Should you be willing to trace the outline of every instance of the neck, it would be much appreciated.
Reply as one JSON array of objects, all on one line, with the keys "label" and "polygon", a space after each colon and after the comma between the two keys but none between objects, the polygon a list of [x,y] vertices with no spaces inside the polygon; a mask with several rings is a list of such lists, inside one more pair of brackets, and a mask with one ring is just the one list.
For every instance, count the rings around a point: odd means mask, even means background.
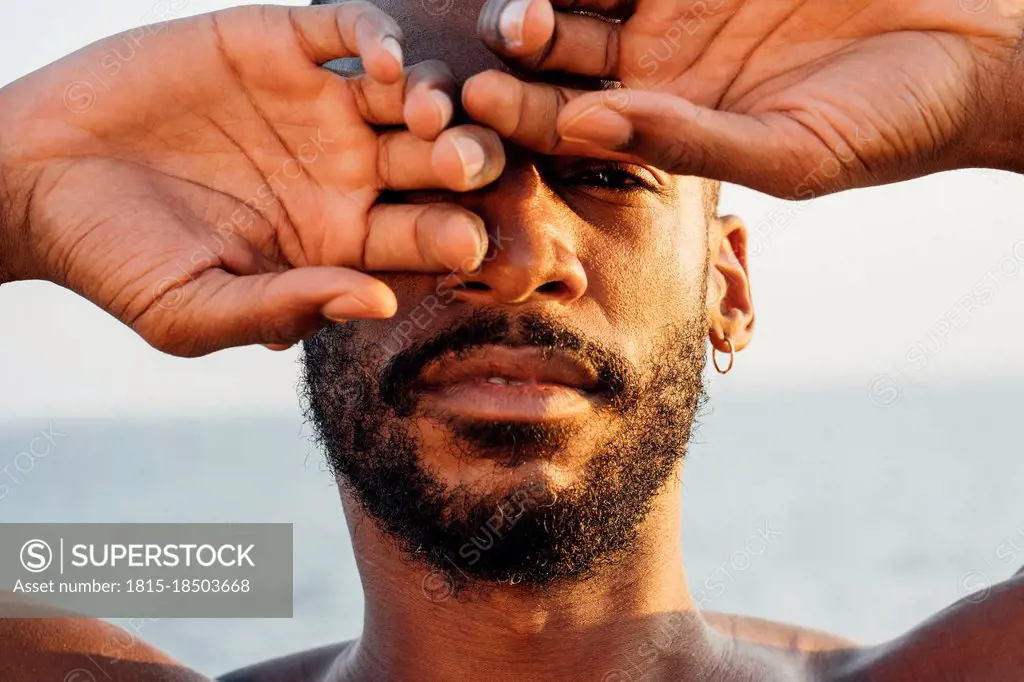
[{"label": "neck", "polygon": [[331,680],[479,680],[484,670],[488,679],[586,679],[619,680],[656,679],[662,675],[675,680],[708,679],[707,671],[722,657],[722,644],[697,613],[685,581],[681,549],[680,488],[678,479],[667,484],[642,526],[637,546],[593,578],[571,585],[543,588],[512,586],[471,586],[467,593],[451,596],[444,572],[416,564],[403,556],[349,498],[344,501],[365,594],[364,632],[358,642],[338,661]]}]

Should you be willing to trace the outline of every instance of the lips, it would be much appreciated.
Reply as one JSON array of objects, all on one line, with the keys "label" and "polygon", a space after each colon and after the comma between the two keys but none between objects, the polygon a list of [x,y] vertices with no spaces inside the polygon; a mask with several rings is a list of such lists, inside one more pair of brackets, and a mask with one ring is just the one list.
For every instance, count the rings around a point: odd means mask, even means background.
[{"label": "lips", "polygon": [[519,387],[526,386],[546,386],[570,388],[585,394],[597,385],[597,376],[595,371],[566,353],[547,351],[537,347],[514,347],[493,345],[481,347],[468,353],[443,358],[427,367],[421,376],[421,384],[428,388],[441,388],[458,384],[479,382],[497,386]]},{"label": "lips", "polygon": [[442,411],[473,420],[539,422],[570,418],[593,408],[593,390],[597,385],[596,371],[565,353],[533,347],[516,347],[492,345],[477,348],[467,353],[446,356],[428,366],[422,374],[420,382],[427,400]]}]

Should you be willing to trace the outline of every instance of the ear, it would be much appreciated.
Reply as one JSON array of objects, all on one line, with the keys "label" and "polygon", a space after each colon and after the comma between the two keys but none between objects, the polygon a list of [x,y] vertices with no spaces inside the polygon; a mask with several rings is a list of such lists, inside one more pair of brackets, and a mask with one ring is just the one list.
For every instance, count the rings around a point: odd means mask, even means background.
[{"label": "ear", "polygon": [[730,348],[725,342],[726,337],[730,340],[735,351],[743,350],[752,340],[755,319],[747,267],[747,230],[742,220],[735,216],[725,216],[714,219],[709,232],[708,313],[710,342],[719,352],[728,353]]}]

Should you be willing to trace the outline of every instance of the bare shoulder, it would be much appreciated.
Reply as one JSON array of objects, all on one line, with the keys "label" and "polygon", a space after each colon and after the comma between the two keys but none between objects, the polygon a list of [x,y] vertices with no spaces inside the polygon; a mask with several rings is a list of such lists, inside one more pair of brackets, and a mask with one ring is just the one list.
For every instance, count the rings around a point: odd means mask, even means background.
[{"label": "bare shoulder", "polygon": [[819,630],[773,621],[753,617],[713,612],[702,612],[703,618],[718,632],[734,639],[788,651],[823,652],[855,649],[861,646],[852,640]]},{"label": "bare shoulder", "polygon": [[1020,682],[1024,668],[1024,571],[1020,571],[1007,581],[981,590],[965,597],[906,634],[894,640],[863,651],[857,656],[845,660],[841,669],[835,669],[829,679],[893,682],[911,679],[929,682]]},{"label": "bare shoulder", "polygon": [[[17,682],[48,680],[86,681],[95,679],[107,682],[211,682],[208,678],[190,669],[126,631],[111,624],[95,619],[77,617],[45,607],[37,607],[41,618],[0,618],[0,667],[2,679]],[[11,596],[6,593],[0,593],[0,611]]]},{"label": "bare shoulder", "polygon": [[217,682],[321,682],[326,676],[333,662],[350,646],[352,642],[345,642],[258,663],[229,673],[217,678]]}]

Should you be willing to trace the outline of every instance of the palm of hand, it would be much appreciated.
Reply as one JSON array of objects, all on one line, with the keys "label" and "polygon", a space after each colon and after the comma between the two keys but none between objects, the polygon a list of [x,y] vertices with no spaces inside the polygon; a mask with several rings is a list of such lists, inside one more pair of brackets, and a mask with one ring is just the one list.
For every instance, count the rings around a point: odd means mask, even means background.
[{"label": "palm of hand", "polygon": [[[517,142],[545,152],[608,157],[651,163],[670,171],[738,182],[779,196],[807,198],[799,188],[808,175],[827,170],[831,176],[820,192],[896,180],[987,160],[969,156],[1007,137],[1005,130],[992,131],[991,119],[1006,118],[1012,56],[1021,36],[1021,18],[1005,4],[986,0],[930,0],[900,4],[870,0],[837,3],[829,0],[640,0],[634,5],[623,0],[532,0],[521,24],[501,24],[506,0],[489,0],[480,20],[483,36],[493,51],[527,68],[619,80],[628,88],[592,93],[552,84],[511,82],[512,76],[490,73],[469,83],[463,100],[472,114]],[[505,80],[506,107],[499,110],[486,90]],[[566,11],[558,8],[584,9],[621,19],[616,22]]]},{"label": "palm of hand", "polygon": [[[935,154],[954,143],[976,111],[983,87],[977,55],[986,38],[995,42],[998,35],[984,36],[984,18],[967,12],[954,2],[954,15],[942,16],[950,3],[911,3],[896,5],[878,2],[836,3],[708,0],[666,23],[664,1],[640,1],[635,15],[622,27],[620,47],[620,74],[625,86],[675,95],[696,105],[752,117],[773,137],[779,154],[818,159],[827,168],[839,157],[848,172],[859,174],[864,182],[890,171],[902,176],[903,169],[886,168],[900,159]],[[774,192],[793,194],[803,175],[794,177],[750,179],[756,183],[776,182]],[[800,173],[816,170],[800,163]]]},{"label": "palm of hand", "polygon": [[[292,343],[322,326],[321,305],[359,287],[359,308],[393,309],[394,296],[380,281],[350,269],[438,269],[466,248],[469,238],[438,249],[435,237],[454,225],[464,237],[469,219],[455,208],[373,206],[383,188],[436,187],[445,169],[457,185],[450,130],[432,144],[405,130],[380,131],[377,126],[403,124],[404,84],[400,63],[379,46],[363,58],[368,70],[393,71],[390,87],[364,78],[346,80],[316,65],[339,54],[329,55],[285,16],[289,9],[249,7],[170,24],[126,66],[89,111],[69,115],[60,102],[35,93],[55,91],[95,63],[119,36],[58,62],[31,83],[36,104],[23,118],[23,145],[35,157],[20,159],[22,167],[37,167],[28,221],[36,274],[76,290],[134,328],[156,347],[181,355],[199,355],[224,346],[255,341]],[[346,8],[303,8],[304,12],[365,13],[372,10],[355,3]],[[189,46],[188,65],[163,53]],[[386,161],[393,152],[408,157],[404,166],[392,169]],[[442,116],[419,127],[436,126],[435,137],[446,124]],[[420,71],[422,83],[438,78],[436,71]],[[275,45],[273,62],[266,59],[267,44]],[[500,173],[500,160],[484,173]]]}]

